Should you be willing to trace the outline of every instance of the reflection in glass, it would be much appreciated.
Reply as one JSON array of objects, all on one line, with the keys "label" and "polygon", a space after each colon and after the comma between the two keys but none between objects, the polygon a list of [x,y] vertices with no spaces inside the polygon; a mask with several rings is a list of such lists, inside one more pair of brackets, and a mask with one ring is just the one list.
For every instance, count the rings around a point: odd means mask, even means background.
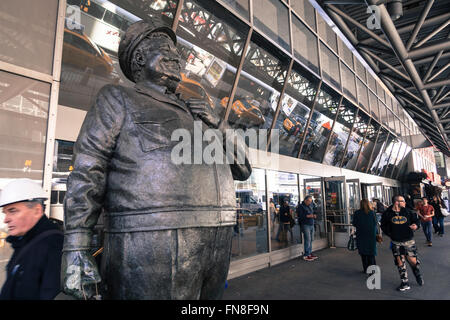
[{"label": "reflection in glass", "polygon": [[[273,200],[273,201],[278,213],[284,200],[288,200],[289,204],[291,217],[295,220],[296,216],[295,211],[299,201],[298,175],[296,174],[267,170],[267,180],[269,201]],[[300,231],[298,223],[295,224],[292,229],[286,225],[280,224],[279,213],[277,218],[271,217],[271,241],[272,251],[284,248],[291,245],[301,243]]]},{"label": "reflection in glass", "polygon": [[332,128],[337,111],[338,111],[340,96],[325,84],[322,84],[319,93],[309,125],[303,147],[301,153],[301,158],[307,160],[317,162],[321,162],[323,157]]},{"label": "reflection in glass", "polygon": [[279,130],[279,153],[288,156],[297,157],[300,150],[304,129],[305,128],[309,117],[310,109],[317,91],[318,80],[312,77],[299,66],[295,64],[290,74],[282,102],[280,111],[276,121],[275,128]]},{"label": "reflection in glass", "polygon": [[0,146],[1,150],[0,163],[0,180],[2,184],[8,182],[7,179],[26,178],[33,179],[40,183],[43,177],[46,138],[47,136],[47,124],[49,103],[50,85],[42,82],[0,71]]},{"label": "reflection in glass", "polygon": [[367,129],[366,137],[362,146],[358,160],[356,170],[362,172],[366,172],[369,164],[370,157],[372,153],[375,146],[378,133],[380,126],[377,122],[372,119]]},{"label": "reflection in glass", "polygon": [[149,19],[156,15],[160,16],[164,24],[170,27],[172,23],[177,4],[176,0],[161,1],[155,0],[142,0],[136,1],[124,0],[99,1],[95,0],[88,1],[70,0],[66,4],[80,8],[80,22],[73,20],[71,9],[66,11],[64,35],[59,104],[88,111],[93,104],[98,90],[106,84],[117,84],[127,86],[135,85],[123,76],[117,56],[120,39],[130,24],[143,19]]},{"label": "reflection in glass", "polygon": [[47,74],[52,74],[53,68],[54,44],[55,39],[58,4],[58,0],[21,0],[7,1],[0,1],[0,60],[12,64]]},{"label": "reflection in glass", "polygon": [[246,56],[236,92],[235,99],[228,120],[231,125],[235,128],[249,128],[270,129],[275,113],[280,94],[287,72],[287,57],[275,50],[269,50],[270,45],[266,43],[254,32]]},{"label": "reflection in glass", "polygon": [[52,178],[62,178],[64,179],[68,177],[73,168],[72,163],[73,152],[74,142],[70,141],[58,140],[58,138],[55,142],[54,158],[53,163],[53,171]]},{"label": "reflection in glass", "polygon": [[[392,176],[400,160],[403,156],[406,149],[406,144],[404,143],[400,140],[398,140],[398,145],[395,147],[391,156],[390,163],[388,170],[386,172],[385,176],[389,178]],[[396,153],[396,149],[397,147],[398,151]]]},{"label": "reflection in glass", "polygon": [[405,175],[408,167],[408,161],[405,160],[409,157],[409,156],[412,149],[408,144],[403,144],[405,145],[405,149],[404,153],[400,159],[394,170],[394,173],[392,177],[393,179],[397,179],[401,180],[401,176]]},{"label": "reflection in glass", "polygon": [[294,56],[312,70],[317,73],[319,73],[318,64],[318,55],[316,43],[317,39],[315,35],[294,15],[292,15],[292,19],[293,23],[292,25],[294,53]]},{"label": "reflection in glass", "polygon": [[379,155],[379,161],[375,169],[374,167],[373,170],[374,170],[372,174],[377,175],[382,175],[387,166],[390,155],[392,151],[394,139],[395,137],[391,134],[389,133],[385,142],[384,148],[383,148],[381,153]]},{"label": "reflection in glass", "polygon": [[347,150],[343,161],[342,168],[354,170],[356,164],[358,155],[364,139],[370,121],[370,117],[360,110],[356,119],[353,128],[352,133],[349,139]]},{"label": "reflection in glass", "polygon": [[322,73],[323,79],[327,81],[336,87],[340,88],[339,61],[336,55],[332,53],[333,52],[320,41],[320,53]]},{"label": "reflection in glass", "polygon": [[251,176],[245,181],[235,181],[237,215],[236,219],[237,223],[234,228],[231,257],[232,260],[240,259],[268,252],[268,247],[267,230],[268,226],[267,221],[267,206],[265,188],[265,172],[261,169],[253,168]]},{"label": "reflection in glass", "polygon": [[290,39],[288,9],[280,0],[253,0],[254,25],[265,34],[283,48],[288,51],[290,51]]},{"label": "reflection in glass", "polygon": [[377,170],[380,158],[385,146],[388,135],[389,134],[387,130],[383,127],[380,130],[377,141],[376,142],[372,156],[371,161],[368,167],[369,169],[367,173],[371,174],[375,174],[376,170]]},{"label": "reflection in glass", "polygon": [[247,0],[221,0],[227,4],[233,9],[247,19],[249,18],[249,9],[248,4],[249,6],[249,1]]},{"label": "reflection in glass", "polygon": [[[184,2],[177,31],[178,49],[184,63],[184,70],[182,74],[182,80],[177,89],[182,99],[186,101],[192,98],[206,100],[221,119],[224,116],[236,70],[242,54],[246,36],[246,27],[235,18],[231,16],[226,20],[218,14],[212,12],[222,12],[210,3],[190,0]],[[238,102],[240,108],[233,109],[232,118],[237,117],[254,120],[261,121],[262,117],[244,98]]]},{"label": "reflection in glass", "polygon": [[388,155],[386,159],[386,163],[385,168],[381,170],[381,175],[389,178],[394,168],[397,157],[401,146],[401,142],[397,137],[393,137],[393,141],[391,143],[391,150],[390,154],[387,147],[386,152]]},{"label": "reflection in glass", "polygon": [[323,163],[330,165],[336,166],[340,166],[343,159],[345,148],[349,134],[351,130],[356,117],[357,112],[357,108],[351,103],[344,99],[339,112],[336,123],[335,123],[328,147],[326,151]]}]

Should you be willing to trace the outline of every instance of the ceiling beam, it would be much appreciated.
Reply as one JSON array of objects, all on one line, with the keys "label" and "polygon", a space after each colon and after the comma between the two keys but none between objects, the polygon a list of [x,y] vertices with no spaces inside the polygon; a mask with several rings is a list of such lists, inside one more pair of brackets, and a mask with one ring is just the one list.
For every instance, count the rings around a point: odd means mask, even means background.
[{"label": "ceiling beam", "polygon": [[419,19],[414,27],[414,29],[406,45],[406,50],[408,51],[410,50],[412,45],[415,41],[419,31],[423,24],[425,20],[425,19],[429,12],[434,2],[434,0],[428,0],[422,11]]},{"label": "ceiling beam", "polygon": [[[444,130],[440,122],[437,114],[435,110],[432,110],[432,102],[416,69],[413,63],[412,58],[406,49],[404,44],[384,4],[378,5],[380,18],[380,22],[382,30],[389,41],[397,57],[412,81],[414,85],[422,97],[424,104],[430,113],[437,126],[438,131],[442,138],[445,137]],[[378,0],[365,0],[370,5],[377,5]],[[447,152],[449,149],[447,144],[447,146]],[[450,41],[447,42],[450,46]],[[445,145],[448,142],[444,141]],[[417,50],[424,49],[422,48]]]}]

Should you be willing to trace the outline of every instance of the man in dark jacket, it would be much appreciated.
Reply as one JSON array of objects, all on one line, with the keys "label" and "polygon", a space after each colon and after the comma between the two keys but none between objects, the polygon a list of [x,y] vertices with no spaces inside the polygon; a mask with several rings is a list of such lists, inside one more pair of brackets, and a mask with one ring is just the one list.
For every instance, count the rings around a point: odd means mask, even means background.
[{"label": "man in dark jacket", "polygon": [[420,262],[417,256],[417,250],[414,238],[414,231],[418,229],[420,225],[419,219],[416,213],[407,209],[404,197],[400,196],[395,196],[393,205],[384,212],[381,221],[381,228],[384,233],[391,238],[391,246],[395,264],[398,268],[401,280],[401,284],[396,290],[403,291],[410,289],[406,266],[405,257],[411,267],[419,285],[423,285],[424,281],[419,267]]},{"label": "man in dark jacket", "polygon": [[314,222],[317,216],[313,213],[313,209],[312,202],[313,200],[311,196],[306,196],[304,200],[297,208],[297,214],[304,240],[304,252],[303,259],[306,261],[315,261],[318,257],[312,254],[312,243],[314,239]]},{"label": "man in dark jacket", "polygon": [[56,224],[52,223],[44,214],[44,209],[42,201],[46,196],[40,186],[27,179],[20,179],[12,182],[3,189],[0,204],[5,215],[4,223],[8,225],[9,236],[5,239],[12,245],[14,252],[6,268],[7,277],[0,294],[0,300],[52,300],[60,291],[60,275],[63,235]]}]

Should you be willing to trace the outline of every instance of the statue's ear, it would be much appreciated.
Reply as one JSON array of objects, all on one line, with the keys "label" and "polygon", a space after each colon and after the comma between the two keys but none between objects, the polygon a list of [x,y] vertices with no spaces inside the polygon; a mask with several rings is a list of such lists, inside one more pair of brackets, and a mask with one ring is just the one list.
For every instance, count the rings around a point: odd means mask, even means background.
[{"label": "statue's ear", "polygon": [[145,56],[144,56],[142,48],[138,47],[133,53],[133,56],[131,62],[131,70],[134,78],[136,82],[141,76],[142,70],[144,69],[145,65]]}]

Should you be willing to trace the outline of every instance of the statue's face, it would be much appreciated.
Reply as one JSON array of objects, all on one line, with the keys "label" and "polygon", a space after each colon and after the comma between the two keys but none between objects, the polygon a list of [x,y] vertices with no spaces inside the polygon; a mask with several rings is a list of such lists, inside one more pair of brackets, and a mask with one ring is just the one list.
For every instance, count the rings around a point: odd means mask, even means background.
[{"label": "statue's face", "polygon": [[145,66],[142,75],[144,80],[149,81],[162,86],[167,87],[169,91],[174,92],[178,84],[181,80],[181,76],[180,71],[181,71],[180,56],[175,45],[170,37],[162,33],[154,37],[142,42],[142,51],[145,58]]}]

